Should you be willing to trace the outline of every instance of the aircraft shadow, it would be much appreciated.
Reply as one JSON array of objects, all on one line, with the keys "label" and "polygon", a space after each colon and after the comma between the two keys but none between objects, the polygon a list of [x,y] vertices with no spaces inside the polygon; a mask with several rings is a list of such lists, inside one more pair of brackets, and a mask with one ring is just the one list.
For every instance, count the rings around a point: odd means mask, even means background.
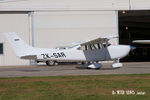
[{"label": "aircraft shadow", "polygon": [[[106,68],[94,69],[97,70],[112,70],[121,69],[119,68],[113,68],[109,67],[111,68]],[[76,69],[86,70],[91,68],[87,68],[82,66],[77,66]]]},{"label": "aircraft shadow", "polygon": [[121,68],[102,68],[99,70],[114,70],[119,69]]}]

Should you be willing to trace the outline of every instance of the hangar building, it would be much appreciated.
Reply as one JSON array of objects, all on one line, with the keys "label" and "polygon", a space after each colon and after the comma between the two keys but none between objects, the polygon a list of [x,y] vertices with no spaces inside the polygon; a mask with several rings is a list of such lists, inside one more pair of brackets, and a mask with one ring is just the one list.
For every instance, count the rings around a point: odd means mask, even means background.
[{"label": "hangar building", "polygon": [[96,38],[102,36],[115,34],[119,34],[119,39],[112,40],[113,44],[128,44],[137,45],[138,49],[131,53],[125,61],[130,58],[130,60],[134,60],[134,57],[145,58],[145,60],[149,59],[147,55],[150,55],[150,49],[148,45],[142,45],[132,44],[132,40],[139,39],[150,39],[150,0],[141,1],[143,0],[0,0],[0,60],[0,66],[7,65],[29,65],[31,62],[18,59],[15,55],[13,51],[6,40],[3,35],[4,32],[15,32],[29,44],[36,47],[47,48],[54,48],[58,46],[70,46],[72,42],[79,42]]}]

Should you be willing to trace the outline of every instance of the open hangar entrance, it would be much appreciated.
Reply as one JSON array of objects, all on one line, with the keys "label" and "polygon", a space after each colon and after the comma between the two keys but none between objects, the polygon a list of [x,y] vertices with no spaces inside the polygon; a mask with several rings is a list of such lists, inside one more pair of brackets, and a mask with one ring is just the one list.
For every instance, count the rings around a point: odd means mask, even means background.
[{"label": "open hangar entrance", "polygon": [[134,40],[150,40],[150,10],[135,10],[133,11],[120,11],[118,12],[119,22],[119,44],[125,44],[130,45],[136,47],[136,49],[132,50],[131,51],[128,56],[120,60],[123,61],[138,61],[136,62],[145,61],[150,61],[150,44],[143,44],[133,43]]}]

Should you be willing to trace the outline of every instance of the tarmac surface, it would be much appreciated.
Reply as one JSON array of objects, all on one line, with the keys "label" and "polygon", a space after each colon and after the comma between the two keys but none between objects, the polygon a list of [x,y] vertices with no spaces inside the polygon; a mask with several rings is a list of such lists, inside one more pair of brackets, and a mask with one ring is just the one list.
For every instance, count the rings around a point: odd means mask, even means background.
[{"label": "tarmac surface", "polygon": [[111,63],[105,64],[102,65],[104,66],[100,69],[94,70],[96,69],[87,69],[82,67],[82,65],[66,65],[48,66],[44,65],[20,66],[0,66],[0,77],[16,77],[33,76],[60,76],[77,75],[95,75],[112,74],[137,74],[150,73],[150,62],[140,62],[136,63],[132,62],[133,63],[123,63],[123,67],[117,69],[111,68]]}]

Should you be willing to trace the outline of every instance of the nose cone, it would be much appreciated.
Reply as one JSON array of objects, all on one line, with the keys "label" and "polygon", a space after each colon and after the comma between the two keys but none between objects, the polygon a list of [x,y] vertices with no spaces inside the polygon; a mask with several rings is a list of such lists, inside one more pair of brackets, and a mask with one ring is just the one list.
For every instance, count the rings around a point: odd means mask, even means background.
[{"label": "nose cone", "polygon": [[112,59],[122,58],[126,56],[127,56],[130,51],[130,46],[128,45],[119,45],[115,46],[111,46],[110,48],[108,48],[111,58]]}]

